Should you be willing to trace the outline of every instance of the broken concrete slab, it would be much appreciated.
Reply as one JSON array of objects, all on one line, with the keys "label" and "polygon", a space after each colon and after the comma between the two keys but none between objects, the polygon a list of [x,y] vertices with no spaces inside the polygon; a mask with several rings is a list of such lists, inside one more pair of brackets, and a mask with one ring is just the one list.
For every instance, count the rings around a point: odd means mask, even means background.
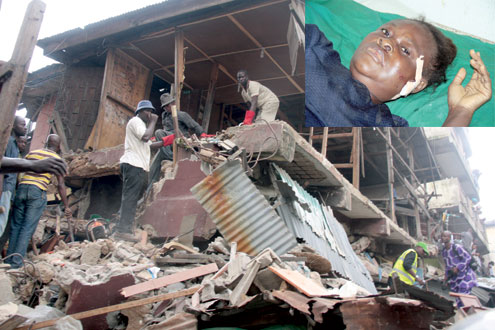
[{"label": "broken concrete slab", "polygon": [[88,244],[83,248],[81,258],[81,263],[84,264],[91,265],[97,265],[101,255],[102,247],[101,245],[95,242],[93,242]]},{"label": "broken concrete slab", "polygon": [[0,305],[2,305],[6,304],[15,300],[15,298],[14,294],[12,290],[12,283],[9,275],[5,272],[0,270]]}]

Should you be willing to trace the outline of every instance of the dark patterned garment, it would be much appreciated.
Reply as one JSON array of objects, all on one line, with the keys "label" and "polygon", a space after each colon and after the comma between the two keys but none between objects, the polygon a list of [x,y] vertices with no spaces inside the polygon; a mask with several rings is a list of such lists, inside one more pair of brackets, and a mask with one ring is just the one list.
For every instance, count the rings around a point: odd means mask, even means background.
[{"label": "dark patterned garment", "polygon": [[[477,286],[477,282],[475,273],[470,266],[471,256],[461,245],[451,244],[450,249],[443,248],[442,254],[446,267],[445,271],[446,273],[448,283],[452,292],[467,294],[470,294],[473,287]],[[458,271],[457,275],[453,274],[452,269],[457,266]],[[462,307],[462,303],[457,299],[457,303],[458,307]]]}]

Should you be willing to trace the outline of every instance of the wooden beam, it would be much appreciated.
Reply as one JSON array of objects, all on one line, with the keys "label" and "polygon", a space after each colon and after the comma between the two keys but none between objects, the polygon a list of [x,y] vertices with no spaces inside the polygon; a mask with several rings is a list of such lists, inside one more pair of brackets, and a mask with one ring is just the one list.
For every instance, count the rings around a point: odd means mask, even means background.
[{"label": "wooden beam", "polygon": [[353,170],[352,183],[355,188],[359,190],[360,182],[360,129],[362,128],[354,127],[352,128],[353,138],[353,144],[351,154],[351,161],[353,166]]},{"label": "wooden beam", "polygon": [[[184,72],[185,68],[184,63],[184,34],[182,30],[176,28],[175,37],[175,60],[174,83],[174,90],[176,98],[176,106],[179,111],[181,109],[180,104],[180,99],[182,87],[182,83],[184,79]],[[179,131],[174,133],[179,134]]]},{"label": "wooden beam", "polygon": [[[168,293],[141,299],[110,306],[95,309],[77,313],[68,315],[77,320],[83,319],[112,312],[128,309],[158,302],[177,298],[194,294],[198,290],[200,286],[196,286],[194,287],[175,292]],[[61,319],[61,318],[54,319],[40,322],[27,326],[20,328],[16,328],[19,330],[39,329],[55,325],[57,321]]]},{"label": "wooden beam", "polygon": [[0,161],[5,152],[9,137],[10,137],[17,108],[19,104],[27,77],[30,62],[38,36],[46,6],[41,0],[32,0],[28,6],[18,36],[11,59],[7,65],[10,67],[7,71],[11,70],[11,76],[5,82],[0,85],[0,116],[2,123],[0,126]]},{"label": "wooden beam", "polygon": [[53,122],[55,129],[61,140],[61,144],[60,145],[62,153],[68,153],[70,149],[68,145],[68,142],[66,137],[63,123],[59,114],[58,111],[54,110],[53,113]]},{"label": "wooden beam", "polygon": [[[353,133],[351,132],[347,133],[334,133],[328,134],[328,138],[340,138],[349,137],[353,137]],[[317,140],[318,139],[323,139],[323,135],[314,135],[313,139]]]},{"label": "wooden beam", "polygon": [[[300,93],[304,93],[304,89],[300,87],[297,83],[282,67],[273,57],[269,52],[265,49],[264,53],[279,69]],[[262,44],[258,41],[245,29],[243,25],[239,22],[230,14],[226,16],[256,45],[259,47],[263,47],[264,48]]]},{"label": "wooden beam", "polygon": [[395,222],[397,222],[395,214],[395,209],[394,186],[394,174],[393,157],[391,145],[390,140],[391,142],[390,128],[384,128],[385,134],[382,133],[386,142],[387,166],[388,181],[389,193],[389,217]]},{"label": "wooden beam", "polygon": [[354,168],[353,163],[339,163],[335,164],[336,163],[332,164],[337,168]]},{"label": "wooden beam", "polygon": [[324,127],[323,135],[322,148],[321,152],[324,158],[326,158],[327,147],[328,139],[328,127]]},{"label": "wooden beam", "polygon": [[204,111],[202,122],[202,126],[205,132],[208,132],[209,123],[211,115],[215,94],[215,87],[217,82],[218,76],[219,66],[217,63],[213,63],[211,70],[208,91]]},{"label": "wooden beam", "polygon": [[180,282],[208,274],[218,271],[218,267],[215,262],[209,264],[177,272],[173,274],[150,280],[130,286],[124,288],[120,291],[124,297],[129,297],[141,293],[160,288],[171,284]]},{"label": "wooden beam", "polygon": [[313,143],[313,139],[314,127],[310,127],[309,136],[309,143],[312,147]]}]

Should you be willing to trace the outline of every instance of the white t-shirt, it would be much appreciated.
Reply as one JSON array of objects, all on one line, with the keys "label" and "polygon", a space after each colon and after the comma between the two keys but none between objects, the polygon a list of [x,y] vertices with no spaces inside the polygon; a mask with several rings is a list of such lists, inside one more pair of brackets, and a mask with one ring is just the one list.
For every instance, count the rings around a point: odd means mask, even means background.
[{"label": "white t-shirt", "polygon": [[241,94],[245,102],[252,102],[252,96],[258,96],[257,104],[260,109],[266,104],[272,102],[277,102],[278,100],[277,96],[269,89],[263,85],[255,81],[249,80],[247,88],[247,92],[243,87],[241,93]]},{"label": "white t-shirt", "polygon": [[135,115],[128,123],[126,127],[125,146],[125,150],[124,154],[120,159],[120,163],[127,163],[133,166],[143,168],[147,172],[149,172],[150,162],[150,149],[151,141],[144,142],[141,139],[146,130],[146,126],[143,120],[136,116]]}]

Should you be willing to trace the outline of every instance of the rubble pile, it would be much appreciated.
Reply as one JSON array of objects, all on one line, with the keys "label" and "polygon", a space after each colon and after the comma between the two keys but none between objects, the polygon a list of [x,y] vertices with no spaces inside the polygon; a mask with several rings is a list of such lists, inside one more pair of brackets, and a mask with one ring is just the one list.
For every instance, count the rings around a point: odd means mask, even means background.
[{"label": "rubble pile", "polygon": [[[346,304],[357,304],[361,301],[378,306],[391,306],[395,309],[413,310],[418,313],[431,313],[431,308],[420,301],[403,298],[371,297],[369,292],[350,281],[332,276],[330,263],[307,246],[301,244],[288,254],[279,257],[270,249],[266,249],[254,257],[236,251],[236,244],[229,245],[223,238],[217,237],[203,253],[174,241],[161,245],[154,245],[148,242],[135,242],[117,241],[110,238],[70,243],[59,241],[53,252],[30,256],[23,269],[13,270],[1,269],[0,282],[2,286],[2,306],[0,310],[0,322],[20,317],[25,321],[24,326],[35,322],[33,329],[43,325],[43,321],[55,326],[56,322],[73,322],[81,329],[161,329],[165,328],[190,329],[218,326],[232,326],[249,327],[254,325],[287,324],[320,327],[338,316],[344,324],[352,324],[352,318],[339,316]],[[98,310],[109,307],[113,312]],[[34,310],[24,305],[38,306]],[[74,318],[62,319],[71,314]],[[257,318],[253,319],[253,313],[257,313]]]}]

